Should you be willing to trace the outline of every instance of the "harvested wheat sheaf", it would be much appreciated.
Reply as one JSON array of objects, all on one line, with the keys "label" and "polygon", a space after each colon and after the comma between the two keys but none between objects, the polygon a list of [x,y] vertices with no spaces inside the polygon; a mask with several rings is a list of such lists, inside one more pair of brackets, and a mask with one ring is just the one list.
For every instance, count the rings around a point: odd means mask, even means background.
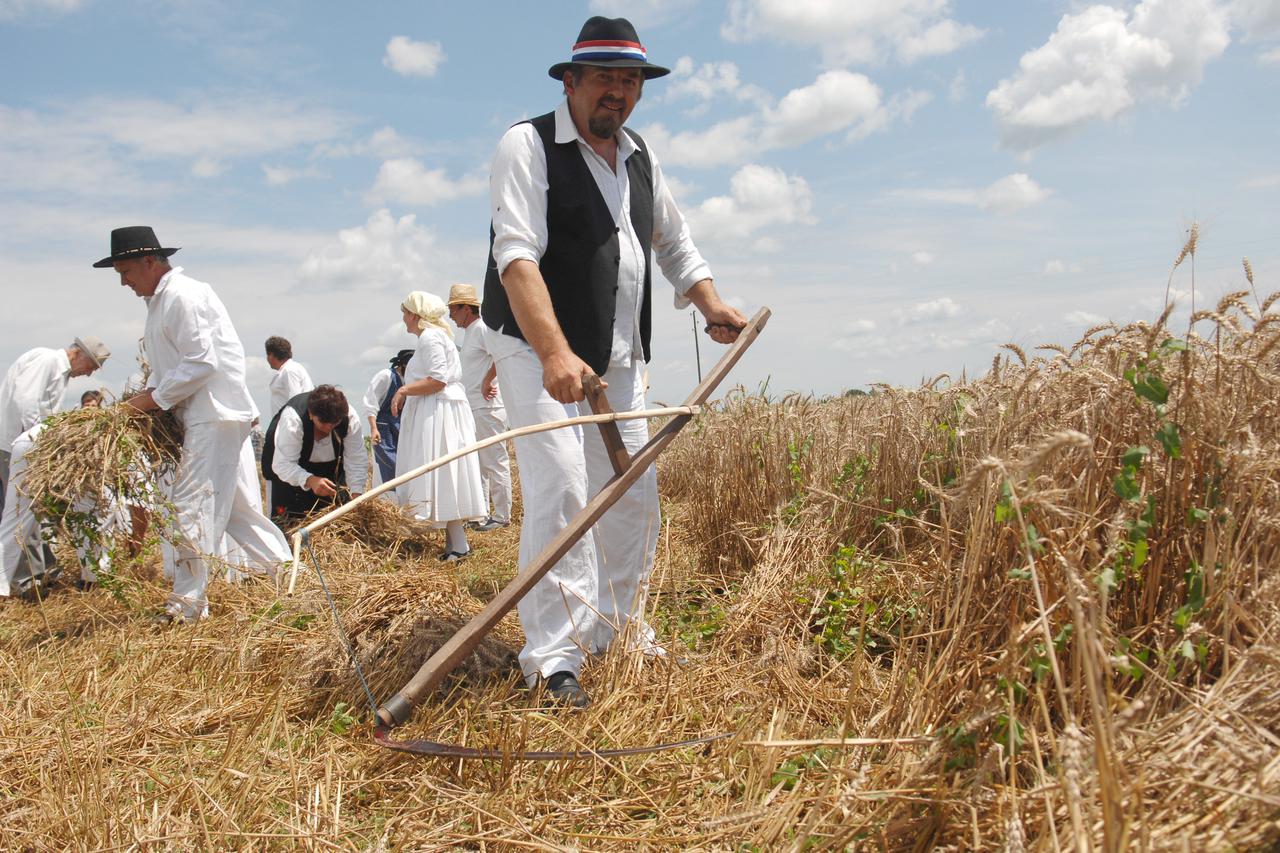
[{"label": "harvested wheat sheaf", "polygon": [[[459,849],[1264,849],[1280,840],[1280,573],[1280,323],[1231,294],[1183,336],[1158,323],[1096,328],[1074,347],[1015,353],[978,380],[827,400],[733,394],[689,427],[659,465],[666,513],[649,605],[659,639],[688,659],[681,665],[615,649],[590,661],[582,676],[597,703],[580,715],[541,711],[519,687],[519,626],[512,616],[407,727],[406,735],[506,749],[611,747],[734,731],[736,737],[705,752],[686,751],[595,762],[538,763],[417,761],[372,746],[359,686],[310,572],[291,599],[264,583],[213,588],[214,616],[197,626],[158,633],[110,596],[56,592],[38,606],[10,603],[0,608],[0,792],[0,835],[17,848]],[[320,531],[315,547],[376,697],[384,699],[514,571],[517,530],[472,535],[473,558],[449,565],[405,548],[401,525],[381,506],[343,531]]]}]

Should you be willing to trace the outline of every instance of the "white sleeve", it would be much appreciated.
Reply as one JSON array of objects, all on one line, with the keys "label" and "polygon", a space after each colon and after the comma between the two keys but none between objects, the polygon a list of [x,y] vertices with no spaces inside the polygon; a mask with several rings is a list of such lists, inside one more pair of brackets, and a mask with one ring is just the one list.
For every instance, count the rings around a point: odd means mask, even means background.
[{"label": "white sleeve", "polygon": [[305,488],[307,479],[311,475],[300,466],[298,462],[302,447],[302,421],[292,408],[286,406],[281,410],[275,435],[275,447],[272,462],[272,471],[280,480],[300,488]]},{"label": "white sleeve", "polygon": [[365,417],[377,418],[382,402],[391,384],[391,377],[390,370],[382,369],[372,379],[366,391],[362,401]]},{"label": "white sleeve", "polygon": [[168,337],[179,355],[178,364],[159,378],[152,393],[154,401],[163,409],[170,409],[190,397],[217,374],[218,359],[213,340],[213,331],[217,326],[218,318],[212,315],[205,300],[176,293],[165,303],[162,321],[163,334]]},{"label": "white sleeve", "polygon": [[548,187],[546,159],[541,140],[531,124],[523,123],[510,128],[501,139],[492,163],[490,179],[491,220],[494,231],[493,257],[500,275],[513,260],[522,259],[539,262],[548,244],[546,195]]},{"label": "white sleeve", "polygon": [[348,405],[348,431],[344,443],[344,472],[348,490],[354,495],[363,493],[366,489],[369,467],[369,457],[364,438],[361,419],[355,408]]},{"label": "white sleeve", "polygon": [[288,398],[291,399],[298,394],[313,390],[315,386],[307,370],[301,365],[290,359],[290,364],[295,366],[289,371],[285,381],[288,389]]},{"label": "white sleeve", "polygon": [[420,345],[416,355],[423,357],[426,376],[437,380],[447,385],[449,381],[449,360],[445,347],[454,348],[456,358],[456,349],[451,340],[447,340],[438,335],[424,331],[420,338]]},{"label": "white sleeve", "polygon": [[699,281],[713,277],[711,270],[693,242],[685,219],[675,202],[666,183],[659,162],[650,148],[649,155],[653,171],[654,211],[654,223],[651,247],[664,275],[675,289],[675,308],[680,309],[688,307],[691,301],[684,294]]}]

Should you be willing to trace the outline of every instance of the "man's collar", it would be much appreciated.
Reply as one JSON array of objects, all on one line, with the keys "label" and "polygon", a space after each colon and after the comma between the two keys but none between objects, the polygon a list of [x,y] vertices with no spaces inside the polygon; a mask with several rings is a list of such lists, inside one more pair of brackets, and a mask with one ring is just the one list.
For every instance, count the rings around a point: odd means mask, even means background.
[{"label": "man's collar", "polygon": [[183,268],[179,266],[175,267],[172,267],[160,280],[157,284],[156,288],[152,295],[157,295],[165,288],[171,277],[182,272]]},{"label": "man's collar", "polygon": [[[562,144],[578,141],[590,148],[590,143],[580,134],[573,120],[566,97],[557,107],[555,113],[555,143]],[[632,137],[621,128],[615,136],[618,144],[618,152],[622,160],[626,160],[637,148]]]}]

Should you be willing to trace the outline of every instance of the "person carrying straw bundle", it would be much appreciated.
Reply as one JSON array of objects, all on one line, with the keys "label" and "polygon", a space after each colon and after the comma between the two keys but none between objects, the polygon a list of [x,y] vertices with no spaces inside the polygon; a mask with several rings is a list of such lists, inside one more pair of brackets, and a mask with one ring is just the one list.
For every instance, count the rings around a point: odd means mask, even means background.
[{"label": "person carrying straw bundle", "polygon": [[53,413],[59,406],[70,378],[90,375],[101,367],[110,354],[109,349],[95,336],[83,336],[64,349],[36,348],[23,354],[8,370],[0,386],[0,512],[4,507],[13,443],[17,437]]},{"label": "person carrying straw bundle", "polygon": [[168,258],[179,249],[163,247],[150,226],[130,226],[111,231],[111,254],[92,265],[98,268],[114,268],[123,284],[146,301],[145,348],[151,363],[151,386],[125,401],[141,411],[174,410],[184,427],[184,442],[170,498],[176,510],[177,542],[173,592],[156,622],[193,622],[207,615],[208,556],[220,553],[224,534],[243,550],[248,568],[268,575],[292,556],[282,533],[263,513],[256,492],[253,452],[249,440],[251,422],[257,413],[245,382],[245,350],[223,303],[209,285],[185,275],[181,267],[171,267]]},{"label": "person carrying straw bundle", "polygon": [[[445,318],[447,307],[437,296],[421,291],[414,291],[402,302],[402,318],[408,331],[418,337],[417,347],[406,368],[403,385],[394,393],[391,412],[401,418],[396,464],[397,477],[432,460],[461,449],[475,442],[475,426],[461,379],[461,367],[451,328]],[[448,563],[465,558],[470,552],[465,530],[465,521],[484,518],[487,512],[478,460],[473,453],[399,486],[399,501],[419,519],[446,530],[446,547],[440,559]]]}]

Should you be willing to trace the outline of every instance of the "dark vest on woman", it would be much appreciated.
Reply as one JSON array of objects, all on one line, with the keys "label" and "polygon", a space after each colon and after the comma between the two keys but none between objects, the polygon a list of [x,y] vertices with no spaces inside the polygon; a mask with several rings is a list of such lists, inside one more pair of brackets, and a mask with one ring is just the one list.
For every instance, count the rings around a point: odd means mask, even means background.
[{"label": "dark vest on woman", "polygon": [[[620,259],[618,228],[574,140],[559,145],[555,140],[555,113],[548,113],[529,121],[541,139],[546,156],[548,184],[547,199],[548,244],[538,266],[547,285],[556,318],[573,352],[601,376],[608,367],[612,345]],[[654,215],[652,166],[646,145],[637,133],[624,128],[638,148],[626,161],[630,196],[629,215],[645,259],[640,326],[644,358],[650,360],[651,311],[650,307],[651,251]],[[491,225],[489,256],[481,318],[491,328],[524,340],[513,314],[493,256],[494,232]]]},{"label": "dark vest on woman", "polygon": [[395,477],[396,458],[400,425],[400,416],[391,414],[391,403],[397,391],[403,384],[403,378],[395,368],[389,368],[391,375],[391,383],[381,402],[375,421],[381,440],[373,447],[375,460],[384,483]]},{"label": "dark vest on woman", "polygon": [[311,392],[303,392],[290,399],[273,418],[265,434],[261,465],[263,475],[271,485],[271,500],[270,515],[275,520],[305,515],[324,505],[333,503],[334,498],[318,496],[311,492],[280,480],[272,468],[275,452],[276,435],[281,414],[286,408],[291,409],[299,416],[302,426],[302,444],[297,464],[308,473],[327,478],[339,487],[340,497],[345,492],[344,445],[348,430],[348,418],[345,414],[331,432],[329,440],[334,442],[335,458],[328,462],[312,462],[310,457],[315,444],[314,425],[306,410]]}]

